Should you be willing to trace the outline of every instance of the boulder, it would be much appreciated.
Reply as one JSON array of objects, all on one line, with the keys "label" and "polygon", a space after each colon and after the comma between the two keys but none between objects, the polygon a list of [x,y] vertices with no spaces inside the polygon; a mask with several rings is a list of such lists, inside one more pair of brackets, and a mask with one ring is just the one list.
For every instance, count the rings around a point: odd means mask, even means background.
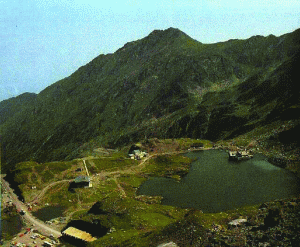
[{"label": "boulder", "polygon": [[228,227],[231,228],[240,226],[246,223],[247,221],[247,219],[236,219],[228,223]]},{"label": "boulder", "polygon": [[177,247],[179,246],[175,243],[171,241],[172,242],[166,243],[164,243],[157,246],[158,247]]}]

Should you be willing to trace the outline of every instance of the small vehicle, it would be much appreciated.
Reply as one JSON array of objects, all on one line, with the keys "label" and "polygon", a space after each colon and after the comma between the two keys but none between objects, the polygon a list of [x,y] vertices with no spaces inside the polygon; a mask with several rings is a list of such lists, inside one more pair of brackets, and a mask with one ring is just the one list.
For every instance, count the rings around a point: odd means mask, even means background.
[{"label": "small vehicle", "polygon": [[50,247],[52,247],[52,244],[46,241],[44,241],[43,246]]}]

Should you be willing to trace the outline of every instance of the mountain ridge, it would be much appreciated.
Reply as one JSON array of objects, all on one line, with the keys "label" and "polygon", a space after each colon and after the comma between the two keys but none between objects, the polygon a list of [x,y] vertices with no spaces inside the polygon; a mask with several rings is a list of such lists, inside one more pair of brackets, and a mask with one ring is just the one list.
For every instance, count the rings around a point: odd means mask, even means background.
[{"label": "mountain ridge", "polygon": [[[250,122],[258,122],[269,114],[263,113],[259,115],[250,101],[262,101],[263,97],[252,97],[251,89],[265,87],[260,85],[272,86],[277,84],[276,73],[281,65],[282,78],[290,73],[288,68],[284,67],[285,61],[298,61],[299,41],[300,28],[291,33],[280,36],[252,37],[246,40],[234,40],[212,44],[203,44],[193,39],[178,29],[170,28],[166,30],[155,30],[143,39],[127,43],[113,54],[99,55],[86,65],[81,67],[68,77],[49,86],[39,93],[34,101],[24,105],[20,111],[11,114],[0,126],[0,132],[6,147],[5,163],[9,166],[18,162],[30,159],[45,161],[76,157],[78,148],[84,143],[96,138],[100,145],[121,145],[144,138],[154,137],[181,137],[206,138],[215,140],[231,137],[230,132],[239,133],[238,129]],[[227,129],[234,123],[238,123],[235,129],[225,133],[222,126],[216,125],[217,119],[222,119]],[[297,100],[297,93],[281,85],[281,89],[293,95],[292,106]],[[271,110],[279,107],[280,103],[270,98],[273,103],[268,106]],[[250,102],[243,101],[238,95],[247,92],[244,97]],[[291,81],[289,85],[294,85],[296,81]],[[235,113],[240,110],[241,116]],[[4,104],[0,101],[0,108]],[[294,66],[295,62],[289,62]],[[293,75],[298,72],[292,71]]]}]

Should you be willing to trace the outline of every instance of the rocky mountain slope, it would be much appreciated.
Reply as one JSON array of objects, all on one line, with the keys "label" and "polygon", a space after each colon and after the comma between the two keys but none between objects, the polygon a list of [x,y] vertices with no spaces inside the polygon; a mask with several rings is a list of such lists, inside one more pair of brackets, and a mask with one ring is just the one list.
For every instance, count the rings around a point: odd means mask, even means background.
[{"label": "rocky mountain slope", "polygon": [[3,152],[2,165],[4,171],[18,162],[31,159],[40,162],[76,157],[82,145],[92,140],[103,146],[120,146],[135,141],[151,137],[168,138],[188,137],[195,138],[203,138],[215,141],[234,137],[274,121],[290,120],[296,122],[299,118],[299,98],[297,65],[299,61],[300,39],[300,29],[278,37],[271,35],[266,37],[255,36],[245,40],[234,40],[213,44],[203,44],[193,39],[178,29],[171,28],[164,30],[155,30],[143,39],[127,43],[113,54],[100,55],[68,77],[53,84],[37,95],[31,95],[25,99],[24,95],[0,103],[0,129]]}]

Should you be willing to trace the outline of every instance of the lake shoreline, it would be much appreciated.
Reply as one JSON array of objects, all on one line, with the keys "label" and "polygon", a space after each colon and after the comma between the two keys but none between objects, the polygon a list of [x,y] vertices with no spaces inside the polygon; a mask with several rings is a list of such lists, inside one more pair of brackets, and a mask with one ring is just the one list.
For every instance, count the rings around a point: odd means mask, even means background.
[{"label": "lake shoreline", "polygon": [[[219,197],[215,203],[221,204],[217,207],[225,207],[222,209],[216,209],[208,212],[220,212],[239,207],[256,204],[283,198],[287,195],[290,197],[298,183],[298,178],[289,171],[285,169],[279,170],[279,168],[268,162],[268,158],[262,154],[251,159],[237,162],[228,160],[227,155],[223,150],[211,148],[207,149],[188,150],[187,152],[181,152],[184,156],[194,160],[189,164],[189,168],[184,174],[178,169],[165,170],[165,173],[158,176],[154,174],[150,174],[146,177],[152,177],[141,185],[138,190],[138,195],[163,196],[163,204],[186,208],[198,208],[197,203],[201,205],[211,196],[216,199],[213,194],[217,191],[223,195],[224,193],[233,198],[233,204],[227,202],[226,196],[222,199]],[[191,165],[201,157],[205,159],[201,161],[201,166],[195,167],[191,170]],[[187,195],[196,193],[195,190],[198,194],[198,199],[194,198],[187,199]],[[251,195],[245,196],[243,190],[239,189],[242,184],[245,191],[251,191]],[[204,208],[214,207],[207,203],[207,206],[199,206],[199,210],[208,211]],[[188,186],[189,190],[182,192],[182,186]],[[234,176],[234,180],[227,181],[227,176]],[[198,151],[207,151],[209,150],[213,152],[204,154]],[[276,186],[276,183],[282,184],[286,184],[286,187]],[[210,178],[206,184],[200,181],[206,181],[206,176]],[[200,195],[202,195],[202,200],[193,205],[198,200]],[[186,198],[182,202],[177,198]],[[168,188],[168,192],[160,188]],[[198,188],[207,188],[204,191]],[[278,172],[283,175],[278,177]],[[276,175],[276,179],[270,179]],[[271,185],[267,181],[273,181]],[[210,192],[204,192],[208,190],[213,190]],[[199,170],[196,176],[195,171]],[[169,191],[176,191],[175,194]],[[156,187],[151,188],[151,184]],[[173,198],[176,194],[177,199]],[[200,172],[202,168],[204,173]],[[176,175],[181,176],[178,179]],[[173,180],[165,180],[170,178]],[[171,205],[168,201],[172,201]],[[285,182],[280,180],[285,179]],[[179,183],[184,180],[184,183]],[[176,200],[179,204],[175,203]],[[193,202],[192,204],[187,201]]]},{"label": "lake shoreline", "polygon": [[287,157],[286,154],[282,153],[278,153],[275,155],[261,147],[257,147],[255,146],[248,149],[244,147],[234,146],[230,146],[218,145],[217,147],[205,148],[192,149],[188,149],[188,152],[211,150],[222,150],[226,151],[233,150],[243,150],[245,149],[253,154],[262,154],[267,157],[268,161],[269,162],[275,166],[285,169],[291,172],[295,175],[300,178],[300,174],[294,166],[298,163],[300,162],[300,158],[299,160],[294,160]]}]

